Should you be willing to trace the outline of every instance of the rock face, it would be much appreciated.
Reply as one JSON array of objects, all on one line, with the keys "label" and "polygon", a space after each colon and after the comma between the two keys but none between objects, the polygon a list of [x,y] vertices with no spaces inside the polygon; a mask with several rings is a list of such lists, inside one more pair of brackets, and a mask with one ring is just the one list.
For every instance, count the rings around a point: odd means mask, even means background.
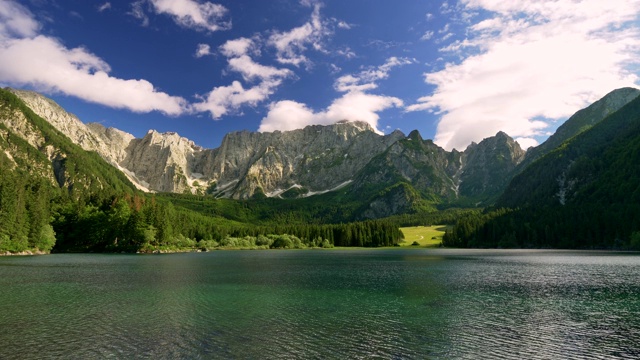
[{"label": "rock face", "polygon": [[396,142],[383,153],[375,158],[359,176],[354,186],[356,189],[374,186],[378,184],[391,184],[401,182],[409,183],[425,197],[435,196],[452,199],[457,196],[457,182],[456,175],[461,168],[460,153],[456,151],[448,152],[436,145],[430,140],[423,140],[418,131],[413,131],[405,138]]},{"label": "rock face", "polygon": [[[0,150],[5,168],[0,169],[5,172],[18,168],[22,174],[29,173],[31,180],[45,179],[55,186],[66,189],[70,197],[81,196],[85,190],[94,191],[121,191],[125,189],[131,189],[132,185],[123,174],[94,153],[87,152],[76,143],[82,143],[84,147],[95,150],[105,147],[79,120],[61,109],[53,102],[34,93],[20,92],[29,101],[29,105],[23,101],[16,94],[0,88]],[[35,115],[34,108],[47,114],[52,120],[48,122]],[[57,129],[62,128],[66,133]]]},{"label": "rock face", "polygon": [[95,151],[110,163],[120,169],[140,189],[151,191],[203,194],[207,191],[217,196],[244,199],[260,193],[270,197],[285,196],[297,197],[308,196],[337,189],[350,183],[358,172],[374,157],[405,136],[400,131],[384,136],[379,135],[365,122],[342,122],[328,126],[310,126],[304,129],[285,132],[261,133],[244,131],[227,134],[218,149],[205,149],[174,133],[161,133],[151,130],[141,139],[137,139],[132,135],[114,128],[106,128],[99,124],[85,124],[51,100],[37,93],[29,91],[11,90],[18,96],[37,114],[49,122],[85,150]]},{"label": "rock face", "polygon": [[86,125],[74,115],[67,112],[52,100],[45,97],[35,92],[22,90],[8,89],[23,101],[33,112],[47,121],[59,131],[66,135],[71,141],[85,150],[90,151],[94,151],[101,155],[104,159],[124,172],[132,183],[140,189],[147,191],[150,189],[140,184],[142,183],[134,177],[130,176],[130,172],[119,164],[120,160],[127,156],[126,152],[126,148],[130,142],[134,139],[133,135],[127,133],[113,128],[107,129],[98,124],[92,124]]},{"label": "rock face", "polygon": [[42,117],[84,149],[96,152],[127,175],[141,190],[201,194],[208,193],[221,197],[244,199],[254,196],[283,197],[305,197],[351,186],[354,191],[382,191],[381,196],[367,211],[373,216],[381,215],[388,209],[403,211],[418,197],[436,200],[454,201],[461,196],[474,197],[499,191],[506,185],[506,176],[521,160],[524,153],[512,139],[502,132],[471,146],[463,153],[457,151],[447,152],[429,140],[424,140],[416,130],[407,136],[398,131],[385,136],[379,135],[367,123],[343,121],[329,126],[309,126],[303,129],[284,132],[261,133],[244,131],[227,134],[218,149],[205,149],[174,133],[161,133],[151,130],[141,139],[122,131],[97,124],[85,124],[52,101],[35,92],[12,90],[37,114]]},{"label": "rock face", "polygon": [[201,170],[206,176],[217,182],[216,194],[236,198],[246,198],[260,191],[270,197],[290,194],[292,195],[307,196],[332,190],[351,182],[357,173],[361,169],[375,156],[403,137],[403,133],[395,132],[386,136],[380,136],[365,122],[341,122],[330,126],[309,126],[303,129],[284,132],[263,133],[239,132],[228,134],[224,139],[220,148],[213,151],[210,156],[211,161],[205,161]]},{"label": "rock face", "polygon": [[196,156],[205,150],[189,140],[174,133],[167,133],[161,134],[151,129],[142,139],[133,139],[126,148],[126,155],[119,165],[129,170],[133,176],[144,186],[155,191],[166,192],[190,192],[194,176],[199,177],[191,171],[195,165]]},{"label": "rock face", "polygon": [[475,199],[480,200],[499,195],[508,184],[516,167],[525,158],[525,151],[520,148],[519,144],[510,137],[505,132],[499,132],[493,137],[484,139],[478,144],[473,143],[467,147],[462,157],[462,171],[459,178],[460,185],[459,190],[459,195]]}]

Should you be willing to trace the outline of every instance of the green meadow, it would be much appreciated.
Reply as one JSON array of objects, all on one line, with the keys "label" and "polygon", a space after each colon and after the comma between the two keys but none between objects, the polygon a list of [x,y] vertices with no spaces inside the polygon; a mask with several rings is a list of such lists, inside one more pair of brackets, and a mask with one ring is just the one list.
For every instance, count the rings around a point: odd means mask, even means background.
[{"label": "green meadow", "polygon": [[[435,225],[431,226],[404,227],[400,229],[405,237],[404,242],[400,242],[400,246],[431,247],[437,247],[441,245],[442,239],[446,229],[446,225]],[[412,245],[415,241],[420,245]]]}]

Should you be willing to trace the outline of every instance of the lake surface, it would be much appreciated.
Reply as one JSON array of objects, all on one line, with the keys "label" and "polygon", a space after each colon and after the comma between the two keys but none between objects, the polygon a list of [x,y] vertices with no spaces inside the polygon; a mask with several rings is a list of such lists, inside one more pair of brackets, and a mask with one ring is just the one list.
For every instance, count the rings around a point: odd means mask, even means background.
[{"label": "lake surface", "polygon": [[492,359],[593,359],[640,358],[640,257],[637,253],[412,249],[355,250],[241,251],[162,255],[105,255],[79,254],[0,258],[0,359],[92,359],[97,358],[202,359],[425,359]]}]

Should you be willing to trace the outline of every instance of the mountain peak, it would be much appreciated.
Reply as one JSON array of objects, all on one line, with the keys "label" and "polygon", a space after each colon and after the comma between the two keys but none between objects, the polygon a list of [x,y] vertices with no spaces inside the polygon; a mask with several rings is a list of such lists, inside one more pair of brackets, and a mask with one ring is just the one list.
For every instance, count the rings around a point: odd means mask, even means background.
[{"label": "mountain peak", "polygon": [[502,131],[500,131],[496,133],[495,137],[498,138],[510,138],[510,136],[504,132]]},{"label": "mountain peak", "polygon": [[341,120],[330,126],[349,126],[354,128],[360,131],[369,131],[374,132],[376,131],[369,123],[362,121]]}]

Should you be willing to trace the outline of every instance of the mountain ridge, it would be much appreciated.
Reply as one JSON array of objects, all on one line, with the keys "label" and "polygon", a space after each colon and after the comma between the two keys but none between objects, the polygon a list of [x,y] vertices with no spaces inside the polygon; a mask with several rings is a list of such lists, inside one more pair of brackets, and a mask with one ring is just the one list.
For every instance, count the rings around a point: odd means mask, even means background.
[{"label": "mountain ridge", "polygon": [[[219,149],[205,149],[176,134],[151,130],[142,138],[97,124],[85,124],[39,94],[26,92],[35,110],[11,91],[0,90],[0,222],[0,250],[50,249],[54,242],[60,251],[135,251],[163,246],[195,246],[195,241],[215,240],[213,246],[229,236],[252,236],[293,231],[314,246],[327,235],[331,243],[357,245],[363,237],[343,232],[360,227],[381,232],[374,244],[391,244],[400,236],[393,226],[446,219],[450,225],[456,216],[464,214],[444,239],[447,246],[603,247],[640,246],[638,185],[640,97],[634,96],[635,89],[620,89],[577,113],[565,125],[566,130],[544,145],[545,152],[518,173],[527,155],[513,139],[501,131],[462,151],[446,151],[413,130],[407,137],[399,131],[381,136],[365,123],[342,122],[328,126],[317,125],[286,132],[261,133],[245,131],[228,133]],[[146,179],[170,186],[163,194],[144,195],[131,184],[130,179]],[[171,194],[183,189],[213,196]],[[387,218],[353,226],[333,225],[382,218]],[[486,207],[486,213],[476,210],[458,211],[455,207]],[[52,118],[49,122],[36,114],[35,109]]]},{"label": "mountain ridge", "polygon": [[[290,131],[259,132],[239,131],[226,134],[219,148],[205,149],[174,132],[160,133],[152,129],[141,139],[117,129],[104,127],[99,124],[85,124],[51,100],[35,92],[11,89],[36,112],[86,150],[95,151],[123,172],[140,189],[145,191],[204,194],[237,199],[248,199],[254,196],[281,197],[304,197],[336,190],[348,185],[358,189],[366,187],[362,182],[374,180],[365,168],[383,166],[369,163],[384,153],[388,153],[387,165],[396,169],[394,175],[388,172],[374,177],[382,182],[375,188],[379,191],[395,184],[399,181],[408,183],[420,193],[436,202],[453,202],[459,197],[458,189],[465,164],[458,158],[463,152],[446,152],[429,140],[423,140],[416,130],[406,136],[398,130],[386,135],[380,135],[366,122],[344,120],[331,125],[313,125]],[[515,149],[513,141],[509,151],[523,152],[519,147]],[[428,176],[421,176],[419,171],[428,169]],[[396,156],[405,156],[404,160],[392,160]],[[513,161],[519,161],[518,157],[507,156]],[[498,176],[504,175],[497,164]],[[409,142],[424,144],[416,147]],[[518,164],[504,164],[507,168]],[[409,159],[410,155],[420,160]],[[473,178],[467,174],[464,179]]]}]

